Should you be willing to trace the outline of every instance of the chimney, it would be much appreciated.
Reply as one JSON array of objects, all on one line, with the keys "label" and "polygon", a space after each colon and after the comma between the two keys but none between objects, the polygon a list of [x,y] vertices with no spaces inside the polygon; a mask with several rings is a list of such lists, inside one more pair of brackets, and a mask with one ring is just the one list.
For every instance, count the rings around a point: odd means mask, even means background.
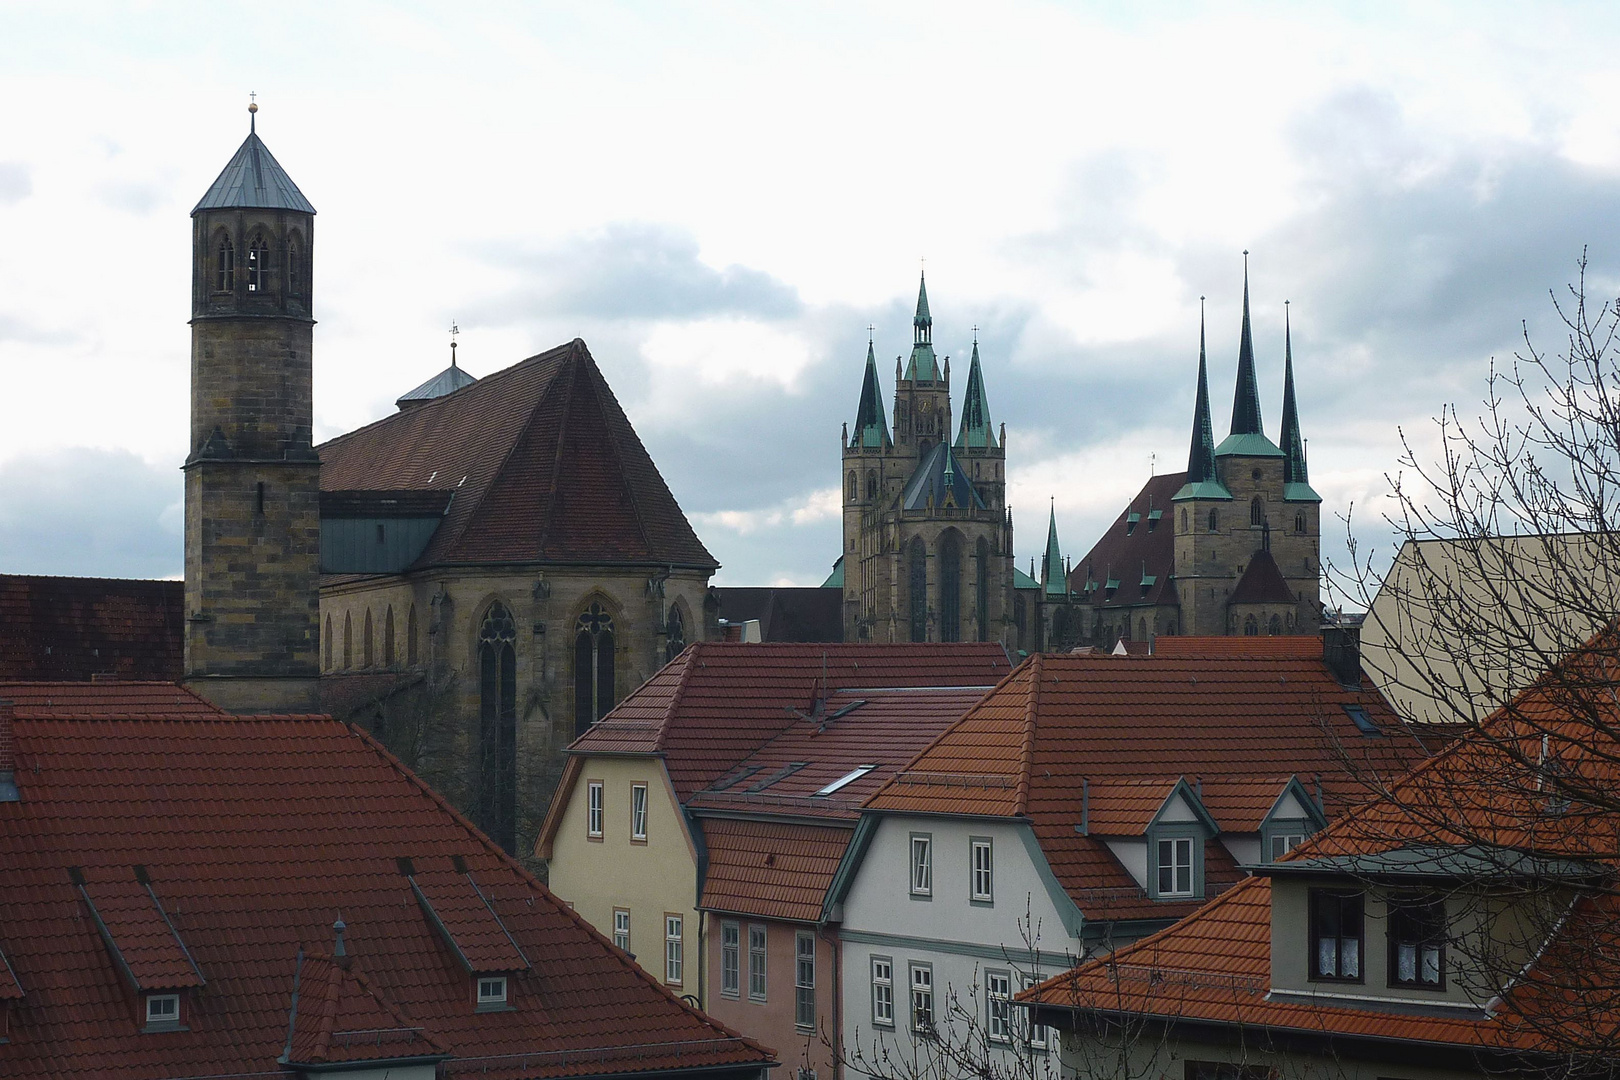
[{"label": "chimney", "polygon": [[0,700],[0,802],[20,802],[20,793],[15,782],[15,762],[13,722],[15,717],[14,706],[10,701]]},{"label": "chimney", "polygon": [[1324,662],[1340,684],[1347,687],[1360,687],[1361,673],[1359,639],[1359,626],[1326,626],[1322,628]]}]

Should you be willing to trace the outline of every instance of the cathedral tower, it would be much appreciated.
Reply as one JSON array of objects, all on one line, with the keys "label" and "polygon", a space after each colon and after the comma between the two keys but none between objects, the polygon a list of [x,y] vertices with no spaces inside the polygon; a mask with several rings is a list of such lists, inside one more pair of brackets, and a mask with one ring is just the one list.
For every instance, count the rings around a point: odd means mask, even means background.
[{"label": "cathedral tower", "polygon": [[314,209],[259,139],[251,116],[250,134],[194,209],[190,445],[185,466],[185,667],[188,686],[227,709],[256,712],[311,711],[317,708],[319,581],[319,461],[312,447],[312,238]]},{"label": "cathedral tower", "polygon": [[948,358],[941,367],[932,346],[932,321],[924,283],[920,285],[910,361],[903,369],[897,359],[893,437],[884,416],[873,345],[869,347],[853,436],[846,425],[843,438],[843,575],[844,637],[846,641],[1012,641],[1012,534],[1005,504],[1005,437],[993,429],[976,338],[959,431],[952,445]]}]

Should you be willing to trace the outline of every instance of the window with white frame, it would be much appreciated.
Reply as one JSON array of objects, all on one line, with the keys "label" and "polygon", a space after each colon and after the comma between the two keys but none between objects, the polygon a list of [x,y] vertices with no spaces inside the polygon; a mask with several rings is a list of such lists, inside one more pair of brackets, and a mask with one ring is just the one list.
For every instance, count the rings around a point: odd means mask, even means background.
[{"label": "window with white frame", "polygon": [[672,985],[681,985],[683,976],[683,917],[678,914],[665,913],[665,957],[666,965],[665,982]]},{"label": "window with white frame", "polygon": [[477,1005],[481,1008],[488,1008],[504,1006],[507,1002],[507,978],[503,976],[483,976],[478,979],[477,990]]},{"label": "window with white frame", "polygon": [[1012,1034],[1011,975],[1006,972],[987,972],[985,974],[987,1036],[991,1042],[1011,1043]]},{"label": "window with white frame", "polygon": [[613,941],[615,945],[626,952],[631,952],[630,921],[630,910],[622,908],[615,908],[613,912]]},{"label": "window with white frame", "polygon": [[934,1030],[934,988],[931,964],[912,964],[910,968],[911,1003],[911,1023],[913,1031],[920,1034],[932,1034]]},{"label": "window with white frame", "polygon": [[795,962],[795,1024],[801,1028],[813,1028],[816,1020],[815,987],[816,950],[814,934],[800,930],[796,935]]},{"label": "window with white frame", "polygon": [[[1052,1044],[1048,1026],[1033,1023],[1034,1009],[1023,1009],[1021,1022],[1025,1041],[1030,1049],[1044,1051]],[[1026,974],[1021,977],[1021,989],[1027,990],[1038,984],[1041,980],[1040,974]]]},{"label": "window with white frame", "polygon": [[759,925],[749,925],[749,998],[759,1003],[767,1000],[767,934],[766,927]]},{"label": "window with white frame", "polygon": [[913,896],[931,896],[932,888],[932,839],[930,834],[912,833],[910,839],[910,891]]},{"label": "window with white frame", "polygon": [[1193,870],[1193,839],[1186,837],[1159,839],[1156,843],[1156,862],[1157,894],[1162,897],[1194,895]]},{"label": "window with white frame", "polygon": [[647,837],[647,800],[648,790],[645,783],[632,785],[632,828],[631,839],[645,841]]},{"label": "window with white frame", "polygon": [[893,1028],[894,1024],[894,1007],[893,964],[891,958],[874,956],[870,960],[871,972],[872,1002],[872,1020],[875,1025]]},{"label": "window with white frame", "polygon": [[992,841],[988,838],[972,838],[970,842],[971,899],[980,902],[993,902],[993,862]]},{"label": "window with white frame", "polygon": [[722,996],[737,998],[740,994],[740,924],[725,920],[722,924]]},{"label": "window with white frame", "polygon": [[604,831],[604,786],[602,781],[588,781],[588,800],[587,831],[589,837],[599,839],[603,837]]},{"label": "window with white frame", "polygon": [[1305,836],[1301,833],[1291,832],[1287,833],[1272,833],[1270,847],[1270,858],[1275,861],[1303,843]]},{"label": "window with white frame", "polygon": [[148,1028],[174,1028],[179,1026],[179,995],[174,993],[150,994],[145,997],[145,1023]]}]

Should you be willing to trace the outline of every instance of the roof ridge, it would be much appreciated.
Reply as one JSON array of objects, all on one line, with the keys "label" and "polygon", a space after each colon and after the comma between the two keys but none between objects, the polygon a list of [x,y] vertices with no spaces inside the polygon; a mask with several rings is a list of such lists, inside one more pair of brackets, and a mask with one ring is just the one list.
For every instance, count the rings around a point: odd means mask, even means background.
[{"label": "roof ridge", "polygon": [[1024,719],[1023,742],[1020,752],[1020,774],[1016,791],[1015,812],[1020,816],[1027,816],[1033,759],[1034,735],[1038,714],[1043,653],[1037,653],[1032,657],[1031,674],[1033,681]]},{"label": "roof ridge", "polygon": [[[603,415],[603,433],[611,447],[621,481],[628,499],[630,509],[643,543],[650,552],[659,546],[649,532],[637,488],[630,475],[622,442],[612,423],[608,422],[607,410],[602,407],[602,394],[613,403],[620,417],[634,430],[611,388],[601,374],[588,350],[577,338],[590,370],[596,373],[599,384],[592,387],[598,395],[598,407]],[[642,452],[651,463],[651,456],[642,445]],[[679,510],[679,505],[671,490],[670,497]],[[652,462],[655,471],[657,463]],[[686,511],[680,510],[683,517]]]},{"label": "roof ridge", "polygon": [[[558,515],[553,512],[559,487],[559,479],[563,470],[563,463],[570,410],[564,407],[558,422],[556,445],[546,490],[547,500],[547,512],[538,538],[537,551],[544,553],[550,535],[552,524]],[[569,365],[567,373],[568,383],[565,392],[571,396],[578,369],[573,365]],[[538,412],[541,402],[537,401],[530,415],[530,424]],[[542,398],[548,397],[558,381],[554,378]],[[513,447],[529,432],[527,423]]]},{"label": "roof ridge", "polygon": [[670,702],[664,713],[664,720],[660,722],[658,738],[654,742],[655,752],[663,752],[666,748],[666,740],[670,727],[667,720],[675,714],[684,696],[693,667],[691,659],[707,642],[696,642],[676,658],[682,665]]}]

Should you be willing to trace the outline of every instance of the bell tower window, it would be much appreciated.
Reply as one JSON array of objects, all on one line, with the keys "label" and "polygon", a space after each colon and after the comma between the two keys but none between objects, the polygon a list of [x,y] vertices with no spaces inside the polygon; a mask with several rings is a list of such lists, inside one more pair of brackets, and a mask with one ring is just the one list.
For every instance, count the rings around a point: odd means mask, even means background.
[{"label": "bell tower window", "polygon": [[288,239],[285,274],[286,290],[288,295],[293,296],[298,295],[298,288],[300,283],[298,278],[299,256],[298,244],[296,239]]},{"label": "bell tower window", "polygon": [[227,293],[234,291],[234,248],[228,236],[221,234],[216,252],[216,292]]},{"label": "bell tower window", "polygon": [[247,284],[249,293],[262,293],[268,283],[268,271],[267,248],[262,235],[256,235],[250,243],[247,255]]}]

